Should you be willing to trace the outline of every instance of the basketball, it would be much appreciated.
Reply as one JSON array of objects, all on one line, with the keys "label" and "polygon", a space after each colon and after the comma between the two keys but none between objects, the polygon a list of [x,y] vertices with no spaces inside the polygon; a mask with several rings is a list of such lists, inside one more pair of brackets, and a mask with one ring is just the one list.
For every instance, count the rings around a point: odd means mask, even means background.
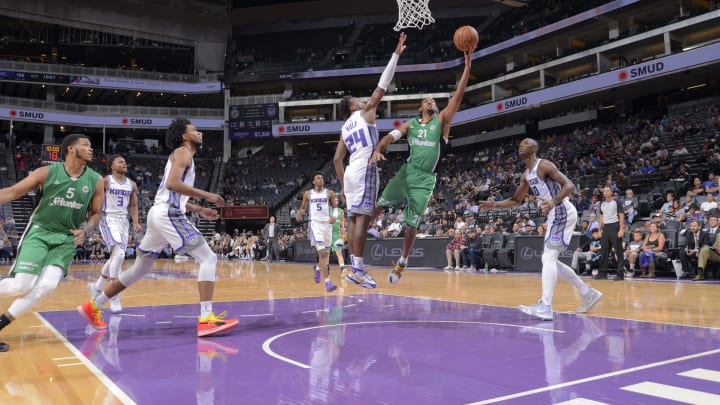
[{"label": "basketball", "polygon": [[479,41],[479,36],[475,28],[469,25],[465,25],[460,27],[455,31],[453,39],[455,45],[457,49],[464,52],[471,51],[476,47]]}]

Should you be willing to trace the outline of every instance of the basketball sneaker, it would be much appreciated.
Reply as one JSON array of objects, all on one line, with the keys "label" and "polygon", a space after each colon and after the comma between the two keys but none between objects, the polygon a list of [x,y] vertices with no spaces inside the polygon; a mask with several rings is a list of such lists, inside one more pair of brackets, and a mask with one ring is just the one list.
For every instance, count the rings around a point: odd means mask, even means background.
[{"label": "basketball sneaker", "polygon": [[198,337],[203,337],[213,335],[233,328],[239,325],[239,320],[235,319],[224,319],[227,315],[227,311],[224,311],[218,315],[211,313],[204,317],[199,317],[198,324]]},{"label": "basketball sneaker", "polygon": [[110,306],[109,304],[110,309],[113,314],[117,314],[122,312],[123,308],[120,302],[119,295],[115,295],[114,297],[110,298],[109,302]]},{"label": "basketball sneaker", "polygon": [[96,307],[93,300],[84,303],[76,308],[77,311],[80,316],[87,321],[90,326],[97,330],[107,329],[107,325],[102,319],[101,313],[101,309]]},{"label": "basketball sneaker", "polygon": [[320,283],[321,279],[321,273],[320,268],[316,265],[312,268],[314,268],[314,281],[316,284]]},{"label": "basketball sneaker", "polygon": [[359,269],[352,266],[352,271],[347,273],[346,279],[364,288],[376,288],[376,281],[363,269]]},{"label": "basketball sneaker", "polygon": [[337,288],[330,280],[326,280],[325,283],[325,287],[327,292],[332,292],[336,290]]},{"label": "basketball sneaker", "polygon": [[391,271],[388,276],[388,281],[392,284],[396,283],[402,277],[402,273],[406,267],[406,263],[402,263],[398,262],[399,263],[394,263],[394,267]]},{"label": "basketball sneaker", "polygon": [[595,289],[591,288],[583,297],[583,304],[576,309],[576,313],[585,313],[589,311],[594,305],[602,299],[603,295],[602,293]]},{"label": "basketball sneaker", "polygon": [[544,304],[541,300],[538,304],[529,306],[519,305],[518,309],[522,312],[529,315],[542,320],[549,321],[553,320],[553,314],[551,305]]},{"label": "basketball sneaker", "polygon": [[217,358],[221,358],[222,360],[226,360],[228,355],[235,355],[239,353],[239,348],[229,343],[225,344],[217,340],[207,339],[201,339],[203,338],[197,340],[197,350],[199,355],[210,359]]},{"label": "basketball sneaker", "polygon": [[0,342],[0,352],[5,352],[9,350],[9,345],[3,342]]}]

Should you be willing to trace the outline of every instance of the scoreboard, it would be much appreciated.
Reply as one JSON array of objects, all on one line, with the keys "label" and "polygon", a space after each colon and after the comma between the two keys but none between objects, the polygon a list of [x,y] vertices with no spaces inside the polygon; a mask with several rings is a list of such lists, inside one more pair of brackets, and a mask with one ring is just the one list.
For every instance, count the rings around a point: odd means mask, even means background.
[{"label": "scoreboard", "polygon": [[61,149],[61,145],[43,144],[41,151],[41,160],[42,164],[49,164],[57,162],[63,161],[62,151]]},{"label": "scoreboard", "polygon": [[268,103],[266,104],[240,105],[233,105],[229,107],[229,138],[232,140],[264,138],[272,138],[272,124],[277,122],[278,118],[278,103]]}]

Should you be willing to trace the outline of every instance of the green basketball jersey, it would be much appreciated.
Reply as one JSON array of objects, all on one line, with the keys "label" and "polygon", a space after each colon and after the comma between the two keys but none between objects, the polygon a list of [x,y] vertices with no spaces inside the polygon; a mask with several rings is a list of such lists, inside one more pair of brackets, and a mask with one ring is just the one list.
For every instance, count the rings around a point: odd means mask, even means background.
[{"label": "green basketball jersey", "polygon": [[48,165],[48,175],[42,187],[42,197],[31,218],[31,224],[53,232],[62,233],[68,233],[72,229],[79,229],[86,217],[87,211],[95,191],[96,185],[100,175],[87,166],[79,178],[73,180],[65,171],[64,164],[61,162]]},{"label": "green basketball jersey", "polygon": [[422,124],[419,118],[410,120],[407,137],[410,153],[409,157],[407,161],[414,167],[427,172],[434,172],[441,157],[441,147],[442,137],[441,126],[438,113],[428,123]]}]

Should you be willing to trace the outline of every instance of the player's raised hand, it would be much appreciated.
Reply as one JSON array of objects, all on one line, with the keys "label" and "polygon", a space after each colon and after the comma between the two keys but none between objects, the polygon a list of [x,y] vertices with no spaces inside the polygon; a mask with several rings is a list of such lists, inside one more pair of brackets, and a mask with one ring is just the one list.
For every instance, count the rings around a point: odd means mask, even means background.
[{"label": "player's raised hand", "polygon": [[405,49],[406,48],[405,43],[407,37],[405,33],[401,32],[399,36],[398,43],[394,52],[399,55],[403,54],[402,53]]}]

